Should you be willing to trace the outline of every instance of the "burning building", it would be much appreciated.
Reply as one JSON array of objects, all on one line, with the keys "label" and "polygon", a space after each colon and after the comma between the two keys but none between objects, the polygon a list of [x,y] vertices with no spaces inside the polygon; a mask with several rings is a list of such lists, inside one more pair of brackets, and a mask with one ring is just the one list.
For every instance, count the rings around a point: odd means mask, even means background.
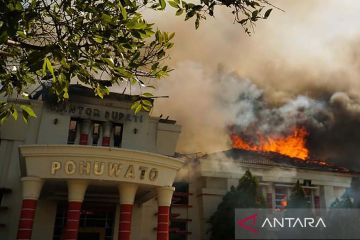
[{"label": "burning building", "polygon": [[235,133],[231,133],[232,146],[230,150],[197,156],[183,156],[187,163],[184,169],[188,168],[188,171],[179,172],[188,189],[186,205],[181,209],[173,207],[172,214],[174,218],[187,220],[186,224],[180,232],[188,232],[188,237],[182,239],[208,239],[208,231],[209,227],[208,220],[216,210],[223,197],[232,186],[237,186],[240,179],[247,169],[258,179],[260,190],[266,202],[266,207],[280,210],[286,208],[291,191],[296,182],[300,181],[310,207],[314,209],[330,207],[336,198],[340,198],[344,193],[350,189],[353,177],[359,177],[360,173],[323,161],[309,159],[310,154],[306,144],[308,133],[305,128],[292,128],[288,136],[257,136],[258,142],[249,142]]},{"label": "burning building", "polygon": [[[113,93],[103,101],[98,101],[87,88],[76,85],[70,88],[71,100],[65,104],[52,104],[50,96],[38,94],[28,101],[39,116],[26,124],[10,121],[0,127],[0,193],[0,239],[22,239],[56,240],[60,239],[135,240],[170,239],[194,240],[207,239],[208,219],[216,210],[224,195],[232,186],[236,186],[247,169],[257,178],[268,208],[281,209],[286,207],[292,186],[299,180],[303,187],[309,204],[313,208],[326,208],[349,188],[353,177],[360,176],[358,172],[324,161],[314,159],[306,141],[310,134],[305,124],[286,124],[276,116],[276,122],[289,127],[273,130],[263,121],[246,121],[253,118],[242,115],[244,121],[233,125],[230,129],[232,149],[208,154],[176,154],[175,149],[181,128],[175,121],[151,116],[144,111],[135,115],[131,110],[131,96]],[[295,119],[302,119],[300,114],[293,114],[290,123]],[[302,107],[301,113],[308,111]],[[291,116],[285,108],[286,116]],[[260,116],[270,112],[265,110]]]}]

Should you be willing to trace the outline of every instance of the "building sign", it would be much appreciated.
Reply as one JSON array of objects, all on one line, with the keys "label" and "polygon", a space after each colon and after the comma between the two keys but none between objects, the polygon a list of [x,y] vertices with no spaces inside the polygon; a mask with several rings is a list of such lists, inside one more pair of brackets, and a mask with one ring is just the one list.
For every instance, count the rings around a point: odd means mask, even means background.
[{"label": "building sign", "polygon": [[55,180],[83,179],[100,183],[106,181],[112,184],[120,182],[127,182],[141,184],[151,186],[171,186],[175,178],[177,171],[184,165],[182,160],[161,155],[128,149],[95,147],[90,146],[70,145],[25,145],[20,147],[21,159],[20,157],[21,172],[22,176],[35,176],[45,180],[57,179]]},{"label": "building sign", "polygon": [[56,112],[58,113],[71,115],[73,117],[88,119],[93,119],[101,121],[128,122],[135,122],[142,123],[144,118],[143,114],[139,113],[135,115],[134,113],[129,110],[116,108],[102,107],[95,106],[86,104],[72,103],[65,104],[51,105],[49,107],[50,111]]},{"label": "building sign", "polygon": [[78,161],[66,160],[68,161],[52,161],[51,164],[50,174],[53,176],[58,176],[60,177],[64,175],[68,177],[75,176],[79,177],[94,176],[98,176],[100,179],[105,177],[107,178],[113,178],[114,181],[117,181],[121,179],[125,180],[129,180],[146,181],[153,182],[157,180],[159,172],[156,168],[132,164],[127,164],[116,162],[86,161],[88,160]]}]

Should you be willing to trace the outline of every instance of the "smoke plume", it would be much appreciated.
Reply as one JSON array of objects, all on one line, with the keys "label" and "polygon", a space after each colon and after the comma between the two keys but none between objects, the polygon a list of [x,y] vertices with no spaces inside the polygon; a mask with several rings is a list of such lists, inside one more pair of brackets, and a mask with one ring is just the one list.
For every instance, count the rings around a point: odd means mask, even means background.
[{"label": "smoke plume", "polygon": [[177,150],[184,152],[213,152],[230,148],[228,126],[233,125],[236,131],[250,138],[257,132],[268,134],[285,134],[294,125],[305,126],[309,132],[307,144],[310,150],[311,158],[334,162],[340,165],[360,170],[360,123],[360,30],[356,23],[360,9],[360,2],[353,0],[340,0],[270,1],[286,12],[274,11],[269,20],[259,22],[250,38],[245,34],[239,25],[232,23],[232,17],[227,8],[216,13],[215,19],[211,18],[202,23],[199,30],[195,30],[192,22],[184,22],[182,18],[175,17],[173,12],[162,12],[157,15],[152,12],[146,15],[149,21],[154,21],[163,30],[176,32],[174,49],[171,53],[170,65],[175,69],[169,78],[158,83],[157,95],[169,95],[170,99],[158,99],[152,115],[170,115],[184,127]]}]

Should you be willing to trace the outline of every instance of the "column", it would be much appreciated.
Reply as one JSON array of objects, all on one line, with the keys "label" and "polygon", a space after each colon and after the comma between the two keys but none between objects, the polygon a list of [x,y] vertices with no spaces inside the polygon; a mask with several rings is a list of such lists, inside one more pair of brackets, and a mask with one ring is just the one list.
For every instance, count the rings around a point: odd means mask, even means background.
[{"label": "column", "polygon": [[334,187],[332,186],[322,186],[322,195],[324,206],[327,208],[329,208],[334,200],[336,199],[334,192]]},{"label": "column", "polygon": [[120,214],[119,225],[118,240],[130,240],[131,233],[131,229],[132,211],[135,197],[138,185],[137,184],[129,183],[121,183],[118,187],[119,191],[120,203]]},{"label": "column", "polygon": [[110,146],[111,133],[112,127],[112,123],[110,122],[104,122],[103,125],[103,131],[102,146]]},{"label": "column", "polygon": [[33,224],[35,216],[37,201],[39,197],[42,188],[43,182],[40,178],[34,177],[24,177],[21,179],[22,183],[22,190],[23,198],[20,216],[17,235],[17,240],[29,240],[31,239]]},{"label": "column", "polygon": [[85,193],[88,185],[87,181],[83,180],[69,180],[68,183],[68,203],[67,218],[64,233],[64,240],[76,240],[77,238],[78,233],[81,208]]},{"label": "column", "polygon": [[88,145],[89,139],[89,134],[91,127],[91,121],[86,119],[82,121],[81,120],[80,127],[80,139],[79,144],[82,145]]},{"label": "column", "polygon": [[320,192],[319,188],[318,188],[314,190],[314,208],[316,208],[316,209],[320,208]]},{"label": "column", "polygon": [[268,208],[272,209],[273,207],[273,185],[271,184],[267,186],[266,187],[266,202],[267,208]]},{"label": "column", "polygon": [[157,240],[169,240],[169,224],[170,207],[173,193],[175,189],[174,187],[166,186],[168,187],[163,187],[157,188],[158,211],[158,215],[157,236]]}]

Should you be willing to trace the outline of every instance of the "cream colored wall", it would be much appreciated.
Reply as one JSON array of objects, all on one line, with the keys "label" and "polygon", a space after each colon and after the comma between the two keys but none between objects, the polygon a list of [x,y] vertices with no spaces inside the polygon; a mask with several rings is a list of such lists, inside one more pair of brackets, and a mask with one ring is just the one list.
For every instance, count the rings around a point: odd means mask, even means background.
[{"label": "cream colored wall", "polygon": [[18,146],[22,144],[24,141],[16,140],[1,140],[0,149],[0,167],[1,171],[0,180],[0,187],[4,187],[12,189],[12,193],[4,195],[2,200],[1,205],[2,206],[8,207],[8,210],[1,212],[0,217],[0,223],[6,223],[6,228],[0,228],[0,240],[11,240],[16,239],[17,229],[18,222],[22,199],[22,195],[20,179],[20,169],[18,157],[19,157]]},{"label": "cream colored wall", "polygon": [[37,208],[34,223],[33,229],[32,238],[38,240],[48,240],[52,239],[53,235],[55,219],[56,215],[57,206],[57,202],[55,201],[43,200],[39,200],[37,204]]},{"label": "cream colored wall", "polygon": [[[70,121],[70,116],[66,115],[62,115],[48,111],[47,109],[44,109],[43,114],[39,117],[40,125],[37,135],[38,135],[37,141],[34,141],[38,144],[67,144],[68,133],[68,129]],[[35,131],[32,135],[36,135]]]},{"label": "cream colored wall", "polygon": [[157,225],[157,217],[156,215],[158,206],[156,200],[152,199],[148,201],[139,206],[136,206],[133,213],[132,230],[132,234],[131,239],[134,240],[151,240],[156,239],[157,232],[155,229]]},{"label": "cream colored wall", "polygon": [[[15,122],[11,117],[0,127],[0,136],[1,140],[0,145],[0,187],[9,188],[13,191],[12,192],[3,196],[1,206],[8,207],[8,210],[0,212],[0,223],[6,223],[6,228],[0,228],[0,239],[9,240],[16,239],[18,221],[22,200],[22,191],[20,179],[21,173],[20,174],[19,152],[18,147],[26,142],[30,141],[28,133],[29,126],[22,121],[22,115],[19,113],[19,121]],[[42,113],[38,111],[38,106],[34,104],[34,109],[40,117]],[[37,121],[33,121],[32,126],[37,126]]]},{"label": "cream colored wall", "polygon": [[172,125],[158,122],[160,123],[157,124],[157,128],[156,143],[157,151],[161,154],[168,155],[172,155],[173,151],[172,150],[176,148],[176,146],[177,140],[181,131],[181,127],[178,125]]}]

